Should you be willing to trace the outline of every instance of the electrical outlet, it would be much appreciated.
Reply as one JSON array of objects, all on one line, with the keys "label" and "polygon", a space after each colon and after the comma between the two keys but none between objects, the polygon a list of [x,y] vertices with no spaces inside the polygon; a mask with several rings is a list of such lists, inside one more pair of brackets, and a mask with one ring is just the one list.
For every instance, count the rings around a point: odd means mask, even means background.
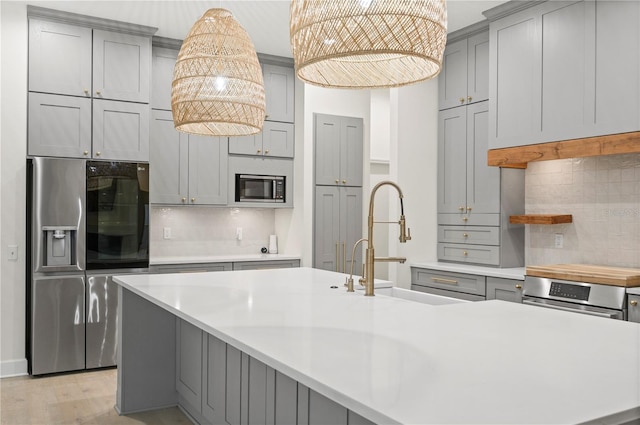
[{"label": "electrical outlet", "polygon": [[561,233],[556,233],[555,236],[555,248],[563,248],[563,234]]},{"label": "electrical outlet", "polygon": [[241,241],[243,237],[243,231],[242,227],[237,227],[236,232],[236,237],[238,241]]},{"label": "electrical outlet", "polygon": [[166,239],[171,239],[171,228],[169,227],[164,227],[163,230],[163,238]]},{"label": "electrical outlet", "polygon": [[18,246],[16,245],[8,245],[8,254],[7,256],[9,261],[17,261],[18,259]]}]

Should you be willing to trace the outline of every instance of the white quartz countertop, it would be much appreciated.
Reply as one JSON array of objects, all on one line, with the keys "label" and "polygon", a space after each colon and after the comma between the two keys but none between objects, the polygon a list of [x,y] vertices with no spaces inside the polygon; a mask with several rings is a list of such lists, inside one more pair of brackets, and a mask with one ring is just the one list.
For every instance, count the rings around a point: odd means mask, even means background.
[{"label": "white quartz countertop", "polygon": [[436,424],[558,424],[579,423],[626,411],[640,416],[640,324],[550,310],[497,300],[440,306],[431,306],[381,295],[366,298],[361,292],[347,293],[343,287],[344,275],[310,268],[203,273],[116,276],[117,283],[361,415],[377,423]]},{"label": "white quartz countertop", "polygon": [[186,264],[199,264],[210,263],[233,262],[256,261],[296,260],[300,260],[301,256],[281,254],[235,254],[233,255],[214,255],[192,256],[151,257],[150,261],[150,265]]},{"label": "white quartz countertop", "polygon": [[488,276],[500,278],[520,280],[524,280],[525,272],[525,267],[507,268],[503,268],[485,267],[481,266],[456,263],[438,262],[416,262],[411,264],[412,267],[418,267],[450,272],[471,274]]}]

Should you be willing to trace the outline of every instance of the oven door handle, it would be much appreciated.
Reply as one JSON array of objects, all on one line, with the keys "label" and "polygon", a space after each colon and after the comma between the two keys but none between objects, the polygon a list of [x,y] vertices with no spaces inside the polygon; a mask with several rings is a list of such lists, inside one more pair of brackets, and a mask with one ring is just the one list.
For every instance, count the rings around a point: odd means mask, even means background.
[{"label": "oven door handle", "polygon": [[590,310],[584,310],[576,309],[550,304],[543,303],[538,301],[527,299],[525,299],[521,302],[524,304],[540,307],[558,310],[589,315],[607,318],[616,318],[617,314],[615,313],[606,313],[598,312]]}]

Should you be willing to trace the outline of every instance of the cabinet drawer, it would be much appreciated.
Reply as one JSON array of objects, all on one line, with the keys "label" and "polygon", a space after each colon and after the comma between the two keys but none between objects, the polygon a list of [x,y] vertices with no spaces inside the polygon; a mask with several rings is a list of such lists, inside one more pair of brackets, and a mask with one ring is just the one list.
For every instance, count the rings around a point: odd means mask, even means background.
[{"label": "cabinet drawer", "polygon": [[484,227],[480,226],[476,227],[472,226],[442,226],[438,226],[438,242],[453,243],[457,243],[489,245],[499,245],[499,236],[500,228],[488,226]]},{"label": "cabinet drawer", "polygon": [[442,243],[438,243],[438,259],[445,261],[454,261],[459,262],[492,265],[496,266],[500,264],[500,246],[478,245],[460,244]]},{"label": "cabinet drawer", "polygon": [[[413,285],[444,289],[444,290],[460,292],[471,294],[485,296],[485,276],[457,273],[447,272],[435,270],[418,268],[411,268],[412,281],[411,281],[413,290]],[[419,287],[417,290],[421,290]]]},{"label": "cabinet drawer", "polygon": [[454,225],[477,226],[500,226],[500,214],[473,214],[475,213],[466,214],[438,213],[438,225]]},{"label": "cabinet drawer", "polygon": [[458,292],[429,287],[418,285],[411,285],[412,290],[426,293],[441,296],[453,298],[470,301],[484,301],[485,297],[481,295],[476,295],[462,292]]},{"label": "cabinet drawer", "polygon": [[231,271],[233,268],[231,262],[223,262],[219,263],[200,263],[176,264],[150,265],[150,273],[191,273],[204,272],[227,271]]},{"label": "cabinet drawer", "polygon": [[300,267],[300,260],[270,260],[268,261],[258,261],[236,262],[233,263],[233,270],[261,270],[268,269],[291,268]]}]

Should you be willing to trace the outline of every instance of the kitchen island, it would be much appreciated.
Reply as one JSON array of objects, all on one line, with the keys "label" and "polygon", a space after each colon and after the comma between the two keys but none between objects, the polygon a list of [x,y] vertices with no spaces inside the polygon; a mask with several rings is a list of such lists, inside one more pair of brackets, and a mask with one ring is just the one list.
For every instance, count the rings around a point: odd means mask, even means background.
[{"label": "kitchen island", "polygon": [[[406,423],[421,424],[468,423],[526,423],[547,424],[570,423],[624,423],[640,417],[640,325],[498,301],[431,306],[386,296],[365,297],[360,291],[346,293],[343,274],[307,268],[278,270],[126,276],[116,277],[121,297],[117,410],[124,414],[182,403],[176,388],[176,358],[189,354],[176,345],[176,323],[188,323],[215,344],[228,346],[226,353],[242,352],[241,365],[248,370],[252,359],[267,367],[267,400],[276,400],[267,406],[267,423],[278,423],[279,393],[268,388],[279,375],[294,383],[297,406],[292,406],[299,423],[315,423],[308,411],[321,412],[326,406],[337,405],[320,423],[344,417],[344,423]],[[226,408],[240,406],[240,421],[247,422],[245,401],[256,391],[241,387],[235,401],[227,391]],[[208,377],[202,378],[202,387],[219,385]],[[211,360],[204,342],[201,358]]]}]

